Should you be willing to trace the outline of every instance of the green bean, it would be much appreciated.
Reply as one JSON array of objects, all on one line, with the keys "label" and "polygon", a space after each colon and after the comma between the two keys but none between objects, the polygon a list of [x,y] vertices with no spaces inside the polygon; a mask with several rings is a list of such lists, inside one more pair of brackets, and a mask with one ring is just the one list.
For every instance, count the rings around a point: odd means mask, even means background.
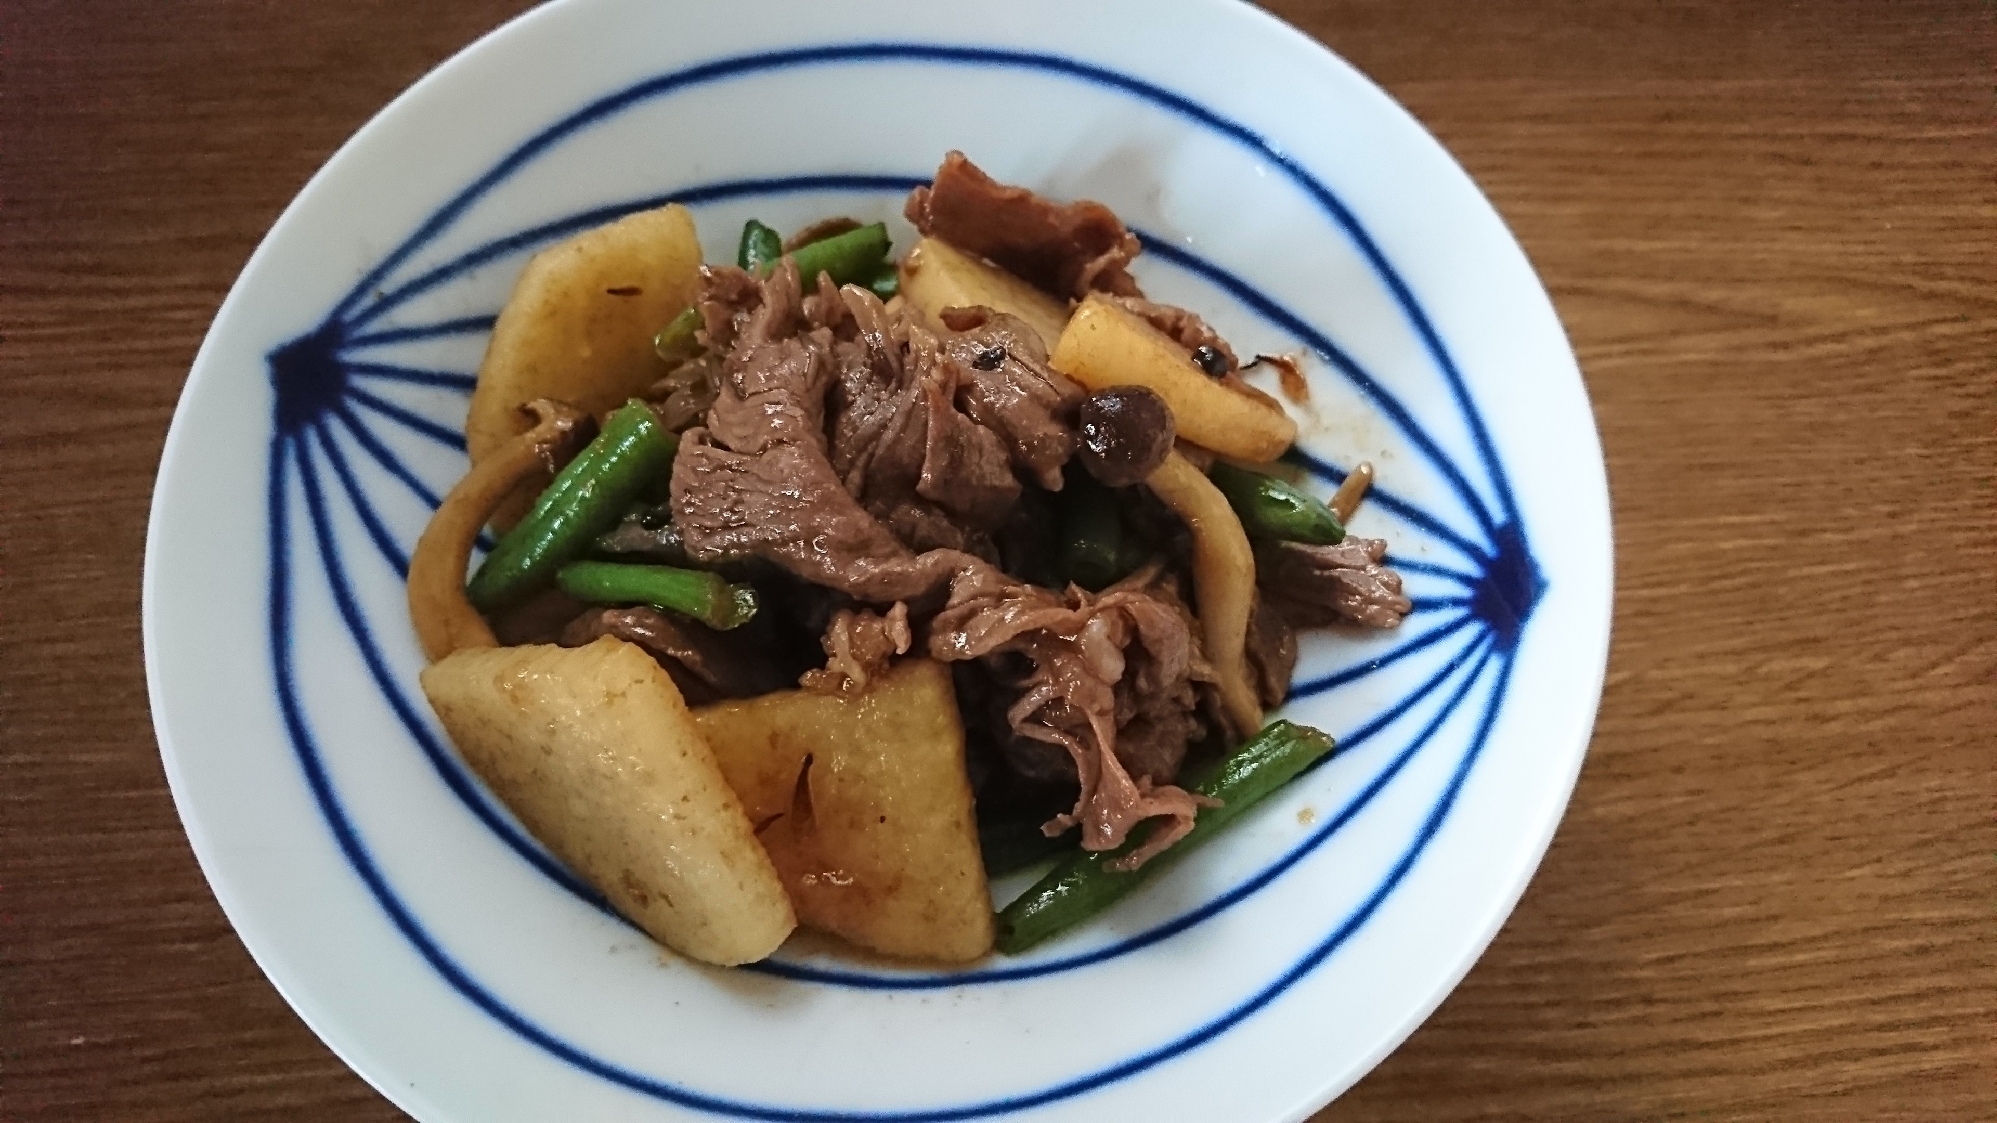
[{"label": "green bean", "polygon": [[1157,826],[1142,823],[1122,846],[1106,851],[1075,851],[998,914],[997,950],[1016,955],[1102,912],[1174,861],[1185,856],[1334,748],[1331,737],[1317,730],[1278,719],[1222,760],[1214,772],[1193,788],[1196,793],[1222,800],[1221,806],[1202,807],[1189,834],[1136,870],[1118,871],[1112,865],[1138,847]]},{"label": "green bean", "polygon": [[897,266],[892,261],[884,262],[866,286],[882,301],[890,300],[898,294],[899,276]]},{"label": "green bean", "polygon": [[655,352],[662,361],[674,366],[696,357],[701,349],[696,333],[705,323],[698,307],[694,305],[683,310],[655,335],[653,343]]},{"label": "green bean", "polygon": [[883,222],[857,228],[801,247],[789,254],[797,264],[804,292],[809,293],[815,290],[818,275],[822,272],[829,273],[835,284],[866,284],[874,279],[887,255],[890,241]]},{"label": "green bean", "polygon": [[648,405],[635,399],[612,414],[597,437],[560,472],[523,519],[502,537],[468,583],[467,596],[480,611],[489,613],[515,603],[546,586],[562,566],[582,555],[599,535],[613,527],[632,504],[652,491],[669,472],[678,440],[660,426]]},{"label": "green bean", "polygon": [[1126,535],[1116,493],[1096,480],[1085,471],[1069,471],[1062,498],[1062,523],[1061,560],[1066,579],[1095,592],[1106,587],[1126,574],[1130,552],[1126,547]]},{"label": "green bean", "polygon": [[767,272],[783,254],[782,237],[774,230],[756,219],[752,218],[744,225],[738,249],[738,266],[747,271],[760,275]]},{"label": "green bean", "polygon": [[564,566],[557,575],[557,586],[566,594],[589,604],[645,604],[688,617],[717,630],[729,630],[748,622],[756,613],[759,601],[752,586],[731,584],[713,572],[662,566],[583,561]]},{"label": "green bean", "polygon": [[1233,466],[1224,462],[1216,462],[1210,471],[1210,478],[1226,498],[1241,521],[1244,529],[1251,536],[1317,545],[1335,544],[1343,540],[1345,532],[1336,514],[1323,503],[1297,487],[1275,477]]}]

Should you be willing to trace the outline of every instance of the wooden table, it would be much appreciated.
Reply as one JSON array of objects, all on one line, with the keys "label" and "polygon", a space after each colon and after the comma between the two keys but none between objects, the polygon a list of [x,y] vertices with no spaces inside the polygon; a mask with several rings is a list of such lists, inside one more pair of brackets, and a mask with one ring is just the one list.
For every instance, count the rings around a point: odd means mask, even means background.
[{"label": "wooden table", "polygon": [[[1597,406],[1616,504],[1619,569],[1614,651],[1598,731],[1568,817],[1525,900],[1479,965],[1426,1026],[1320,1120],[1997,1119],[1997,269],[1990,8],[1978,0],[1404,2],[1291,0],[1270,5],[1367,71],[1429,124],[1487,190],[1541,270],[1567,323]],[[233,277],[278,211],[338,143],[416,76],[519,8],[518,1],[132,4],[10,0],[0,9],[0,557],[4,570],[4,781],[0,781],[0,1120],[389,1119],[398,1115],[312,1037],[255,969],[202,882],[169,801],[147,716],[136,613],[147,501],[165,427],[196,346]]]}]

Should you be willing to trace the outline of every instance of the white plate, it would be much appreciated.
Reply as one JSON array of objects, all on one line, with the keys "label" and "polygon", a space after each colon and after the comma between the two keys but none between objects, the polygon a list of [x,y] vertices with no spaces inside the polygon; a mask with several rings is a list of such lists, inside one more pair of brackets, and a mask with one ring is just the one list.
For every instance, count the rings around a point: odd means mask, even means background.
[{"label": "white plate", "polygon": [[[1034,0],[972,10],[910,0],[856,6],[793,0],[738,6],[567,0],[512,22],[419,82],[344,146],[283,214],[227,299],[194,365],[161,464],[146,561],[145,636],[155,720],[172,789],[201,864],[245,945],[313,1030],[387,1096],[422,1120],[1299,1119],[1354,1081],[1414,1028],[1470,966],[1516,900],[1554,830],[1584,752],[1603,676],[1611,593],[1610,523],[1599,451],[1578,371],[1549,302],[1522,253],[1468,178],[1414,121],[1348,66],[1262,13],[1229,0]],[[794,945],[769,970],[724,972],[676,961],[588,901],[459,765],[414,686],[420,660],[404,614],[401,567],[433,503],[461,471],[465,394],[490,322],[527,254],[565,232],[668,197],[692,204],[712,257],[725,257],[749,214],[786,229],[834,212],[899,222],[903,194],[955,146],[1004,180],[1109,203],[1148,240],[1138,272],[1153,295],[1202,310],[1243,351],[1308,350],[1313,395],[1302,442],[1326,472],[1371,458],[1381,482],[1357,529],[1389,538],[1421,608],[1397,634],[1309,637],[1289,714],[1338,735],[1343,751],[1102,921],[1026,956],[957,974],[881,969]]]}]

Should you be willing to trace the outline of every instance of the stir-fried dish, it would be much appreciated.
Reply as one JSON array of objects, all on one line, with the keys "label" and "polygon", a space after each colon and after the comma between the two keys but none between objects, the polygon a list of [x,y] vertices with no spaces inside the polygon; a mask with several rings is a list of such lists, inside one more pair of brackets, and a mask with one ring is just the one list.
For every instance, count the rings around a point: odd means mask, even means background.
[{"label": "stir-fried dish", "polygon": [[[677,206],[631,216],[537,255],[496,324],[466,425],[474,464],[426,529],[410,571],[411,620],[430,659],[424,690],[463,756],[536,837],[650,935],[692,957],[730,965],[766,957],[801,923],[890,956],[960,962],[1024,949],[1096,913],[1332,750],[1321,732],[1264,716],[1287,695],[1301,627],[1394,628],[1411,609],[1378,541],[1344,533],[1372,473],[1363,464],[1327,502],[1308,494],[1283,459],[1297,428],[1280,403],[1247,383],[1239,355],[1195,312],[1147,300],[1130,268],[1141,245],[1108,208],[999,184],[956,152],[904,208],[921,239],[896,259],[884,225],[829,219],[791,237],[751,220],[734,264],[703,264],[691,216]],[[1051,860],[1046,876],[994,916],[986,878]],[[472,548],[488,523],[501,536],[466,582]]]}]

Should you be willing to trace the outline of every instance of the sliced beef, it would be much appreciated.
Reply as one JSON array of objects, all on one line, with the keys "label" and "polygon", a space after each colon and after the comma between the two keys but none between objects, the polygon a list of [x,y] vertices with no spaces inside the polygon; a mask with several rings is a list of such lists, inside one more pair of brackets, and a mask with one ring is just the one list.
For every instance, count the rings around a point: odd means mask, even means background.
[{"label": "sliced beef", "polygon": [[548,587],[515,604],[500,610],[489,618],[497,640],[503,647],[555,643],[565,627],[586,606],[558,589]]},{"label": "sliced beef", "polygon": [[1294,629],[1283,614],[1258,595],[1251,615],[1246,641],[1246,654],[1250,675],[1265,710],[1281,706],[1287,697],[1298,657],[1298,648]]},{"label": "sliced beef", "polygon": [[[1192,622],[1182,603],[1148,571],[1096,595],[1072,587],[1065,596],[986,569],[967,571],[954,585],[949,603],[931,622],[927,647],[932,657],[945,660],[982,659],[1014,697],[1006,716],[1014,734],[1006,754],[1028,777],[1050,776],[1048,760],[1027,747],[1036,742],[1063,750],[1071,763],[1079,792],[1072,810],[1046,825],[1051,834],[1080,823],[1084,849],[1098,850],[1118,847],[1138,823],[1155,816],[1167,819],[1120,867],[1133,869],[1190,831],[1200,801],[1170,783],[1198,726],[1194,680],[1211,674],[1200,655]],[[1124,735],[1128,734],[1132,760],[1125,760]]]},{"label": "sliced beef", "polygon": [[836,612],[821,641],[827,658],[825,668],[808,672],[800,682],[805,689],[828,694],[850,694],[864,691],[872,679],[885,671],[894,656],[906,653],[914,642],[906,605],[898,601],[885,615],[868,610],[843,609]]},{"label": "sliced beef", "polygon": [[918,556],[850,493],[828,456],[825,402],[839,362],[840,373],[858,353],[829,327],[810,325],[793,263],[786,259],[766,280],[740,291],[741,270],[706,269],[702,305],[711,338],[727,346],[718,395],[704,426],[687,431],[675,461],[670,488],[674,518],[691,559],[709,564],[741,556],[763,557],[806,580],[868,602],[885,604],[940,592],[955,571],[976,558],[953,551],[932,551]]},{"label": "sliced beef", "polygon": [[662,506],[633,512],[611,530],[597,539],[595,549],[631,562],[649,562],[684,567],[688,561],[682,537],[671,519],[670,506]]},{"label": "sliced beef", "polygon": [[606,634],[637,644],[653,656],[673,679],[688,703],[696,705],[725,698],[750,697],[782,689],[787,685],[776,664],[752,645],[742,643],[730,634],[716,632],[694,621],[676,618],[647,606],[592,609],[575,618],[562,633],[559,642],[566,647],[581,647]]},{"label": "sliced beef", "polygon": [[830,459],[851,494],[913,549],[970,549],[987,538],[1009,514],[1021,491],[1004,439],[957,408],[960,366],[946,358],[934,334],[906,317],[891,316],[875,295],[852,286],[842,294],[857,329],[857,346],[839,348],[839,376],[833,392]]},{"label": "sliced beef", "polygon": [[1388,546],[1384,540],[1349,536],[1337,545],[1311,546],[1294,543],[1261,543],[1257,549],[1258,582],[1262,593],[1293,626],[1310,627],[1342,622],[1383,629],[1397,627],[1412,609],[1412,603],[1402,592],[1401,576],[1381,564]]},{"label": "sliced beef", "polygon": [[801,578],[867,602],[883,604],[920,598],[943,589],[962,565],[979,561],[970,555],[938,550],[916,556],[846,492],[820,449],[791,444],[775,446],[755,455],[734,452],[711,442],[705,429],[689,430],[675,462],[671,486],[676,518],[690,556],[704,565],[742,556],[764,557]]},{"label": "sliced beef", "polygon": [[652,404],[662,426],[673,432],[679,432],[698,421],[706,412],[715,398],[720,366],[718,357],[711,352],[704,352],[677,365],[665,376],[646,390],[644,397]]},{"label": "sliced beef", "polygon": [[700,271],[702,286],[698,306],[702,316],[701,338],[708,350],[724,355],[733,344],[738,322],[762,302],[762,288],[757,279],[741,269],[728,266],[703,266]]},{"label": "sliced beef", "polygon": [[1025,188],[998,184],[957,150],[947,155],[930,186],[916,188],[906,203],[904,215],[922,232],[987,259],[1053,295],[1064,298],[1079,297],[1093,291],[1136,296],[1140,290],[1127,268],[1142,246],[1108,207],[1089,200],[1059,206]]},{"label": "sliced beef", "polygon": [[1075,408],[1082,396],[1081,388],[1047,364],[1047,354],[1038,334],[1017,318],[981,307],[945,310],[942,317],[949,334],[942,336],[942,352],[957,365],[957,403],[972,420],[1003,437],[1016,470],[1047,490],[1060,490],[1063,470],[1076,448]]}]

